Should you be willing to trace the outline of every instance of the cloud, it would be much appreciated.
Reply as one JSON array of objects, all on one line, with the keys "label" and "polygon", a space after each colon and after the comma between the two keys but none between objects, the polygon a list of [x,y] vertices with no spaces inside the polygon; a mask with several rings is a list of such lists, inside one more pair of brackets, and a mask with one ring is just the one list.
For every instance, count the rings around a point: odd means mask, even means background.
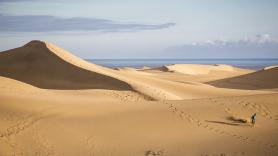
[{"label": "cloud", "polygon": [[183,45],[179,45],[171,47],[165,50],[165,53],[169,53],[172,56],[183,58],[271,58],[273,57],[278,58],[278,40],[274,39],[268,34],[260,34],[250,38],[248,37],[239,40],[233,41],[216,40],[212,41],[210,40],[202,42],[198,42],[188,43]]},{"label": "cloud", "polygon": [[277,40],[273,38],[268,34],[259,34],[255,36],[250,38],[251,37],[246,37],[242,39],[234,41],[215,40],[209,40],[202,42],[194,42],[187,44],[183,45],[186,46],[248,46],[252,45],[252,46],[256,45],[258,46],[268,44],[278,44],[278,40]]},{"label": "cloud", "polygon": [[150,30],[154,30],[168,28],[176,25],[174,23],[154,24],[149,24],[127,23],[123,23],[105,19],[89,18],[78,17],[72,18],[63,18],[52,16],[31,16],[33,15],[20,16],[0,15],[0,22],[1,20],[0,28],[0,32],[42,32],[77,31],[103,31],[103,32],[107,31],[111,32],[122,31],[133,31]]}]

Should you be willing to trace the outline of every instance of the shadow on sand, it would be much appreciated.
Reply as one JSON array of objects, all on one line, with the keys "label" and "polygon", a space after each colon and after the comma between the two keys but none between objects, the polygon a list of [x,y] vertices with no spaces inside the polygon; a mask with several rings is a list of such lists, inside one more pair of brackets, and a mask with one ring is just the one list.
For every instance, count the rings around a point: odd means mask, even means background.
[{"label": "shadow on sand", "polygon": [[233,126],[251,126],[246,119],[238,118],[233,116],[229,116],[225,118],[227,119],[226,120],[230,121],[229,122],[225,121],[218,121],[206,120],[206,122],[214,123],[219,124],[223,124]]}]

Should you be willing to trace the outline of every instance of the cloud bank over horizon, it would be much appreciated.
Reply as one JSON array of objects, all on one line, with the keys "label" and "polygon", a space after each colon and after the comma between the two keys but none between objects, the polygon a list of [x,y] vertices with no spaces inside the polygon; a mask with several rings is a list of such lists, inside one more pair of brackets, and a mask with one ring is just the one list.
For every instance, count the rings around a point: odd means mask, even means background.
[{"label": "cloud bank over horizon", "polygon": [[1,20],[0,28],[0,32],[54,32],[63,31],[61,32],[70,31],[99,31],[106,32],[129,31],[133,31],[154,30],[163,29],[171,27],[177,25],[174,23],[167,23],[155,25],[156,24],[145,24],[131,23],[117,22],[112,20],[93,18],[76,17],[70,18],[62,18],[53,16],[31,15],[18,16],[6,15],[0,15],[0,22]]},{"label": "cloud bank over horizon", "polygon": [[246,37],[242,39],[238,40],[231,41],[219,40],[212,40],[214,41],[209,40],[202,42],[194,42],[181,45],[173,46],[164,51],[167,52],[174,56],[179,56],[183,58],[272,58],[268,56],[278,56],[278,40],[273,38],[268,34],[259,34],[254,37]]}]

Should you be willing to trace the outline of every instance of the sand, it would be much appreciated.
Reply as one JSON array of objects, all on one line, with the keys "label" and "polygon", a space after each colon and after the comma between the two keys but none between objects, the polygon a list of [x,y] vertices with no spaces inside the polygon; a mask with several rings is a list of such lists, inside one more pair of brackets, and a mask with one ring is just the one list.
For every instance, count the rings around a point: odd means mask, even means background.
[{"label": "sand", "polygon": [[[86,156],[104,156],[108,155],[127,156],[216,156],[266,156],[278,156],[278,96],[277,67],[273,66],[259,71],[253,71],[225,65],[194,65],[186,64],[168,65],[158,68],[145,67],[138,69],[128,68],[110,69],[89,63],[50,43],[43,41],[33,41],[21,47],[0,53],[0,155],[6,156],[21,155],[41,155],[74,156],[79,155]],[[250,116],[257,112],[257,122],[253,128],[250,123]]]}]

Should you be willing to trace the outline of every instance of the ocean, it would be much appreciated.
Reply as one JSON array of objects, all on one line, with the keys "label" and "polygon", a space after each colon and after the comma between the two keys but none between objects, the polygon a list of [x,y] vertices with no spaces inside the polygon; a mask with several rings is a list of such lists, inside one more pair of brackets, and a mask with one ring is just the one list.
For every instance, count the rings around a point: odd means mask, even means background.
[{"label": "ocean", "polygon": [[103,66],[111,68],[122,67],[128,67],[139,68],[144,66],[153,67],[157,67],[165,65],[178,64],[205,64],[210,65],[221,64],[225,64],[234,66],[242,68],[257,70],[262,69],[265,67],[274,65],[278,65],[278,59],[86,59],[87,61]]}]

